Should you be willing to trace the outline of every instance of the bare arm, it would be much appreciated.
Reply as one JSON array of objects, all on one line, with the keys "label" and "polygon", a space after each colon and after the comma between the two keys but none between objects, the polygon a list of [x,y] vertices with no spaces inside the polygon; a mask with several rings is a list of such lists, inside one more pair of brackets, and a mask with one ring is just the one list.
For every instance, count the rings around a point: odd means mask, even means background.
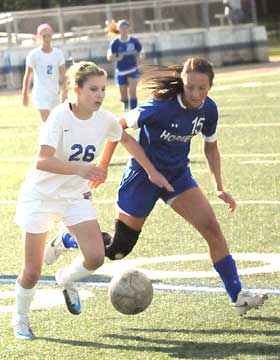
[{"label": "bare arm", "polygon": [[31,80],[32,79],[33,71],[31,67],[26,66],[26,67],[23,79],[22,92],[22,102],[24,106],[28,106],[30,105],[29,96],[29,92]]},{"label": "bare arm", "polygon": [[70,175],[78,175],[85,179],[102,179],[106,178],[106,171],[100,167],[90,164],[84,164],[80,162],[71,161],[67,161],[61,160],[55,157],[55,148],[47,145],[42,145],[39,150],[37,157],[36,164],[37,169],[57,174]]},{"label": "bare arm", "polygon": [[133,137],[126,132],[124,130],[122,137],[120,141],[121,143],[126,149],[137,161],[145,170],[147,173],[151,182],[160,187],[164,187],[167,191],[174,191],[174,189],[167,180],[161,173],[157,171],[151,162],[146,155],[143,149]]},{"label": "bare arm", "polygon": [[[160,187],[164,187],[169,191],[174,191],[173,187],[169,183],[164,176],[159,173],[147,157],[143,149],[133,137],[124,131],[123,132],[120,142],[132,156],[134,156],[141,166],[144,168],[148,175],[150,180],[155,184]],[[119,142],[112,142],[108,141],[105,146],[99,165],[107,170],[114,152],[118,143]],[[95,188],[102,183],[101,181],[95,180],[90,182],[90,186]],[[128,127],[125,119],[121,119],[120,123],[124,130]]]},{"label": "bare arm", "polygon": [[218,148],[217,141],[213,142],[205,142],[204,147],[204,152],[207,162],[211,177],[214,184],[216,193],[219,198],[228,204],[229,211],[234,211],[236,204],[234,200],[229,193],[225,192],[223,188],[222,178],[221,173],[221,163],[220,154]]},{"label": "bare arm", "polygon": [[108,48],[107,55],[107,60],[110,62],[114,62],[119,61],[123,59],[123,55],[113,55],[110,48],[109,50]]},{"label": "bare arm", "polygon": [[[98,163],[99,166],[106,170],[106,173],[108,173],[108,168],[111,161],[113,155],[118,144],[118,142],[107,141],[104,148],[100,161]],[[103,183],[106,179],[104,181],[100,180],[94,180],[89,182],[89,186],[92,188],[96,188]],[[124,119],[120,119],[119,122],[123,129],[127,128],[126,120]]]}]

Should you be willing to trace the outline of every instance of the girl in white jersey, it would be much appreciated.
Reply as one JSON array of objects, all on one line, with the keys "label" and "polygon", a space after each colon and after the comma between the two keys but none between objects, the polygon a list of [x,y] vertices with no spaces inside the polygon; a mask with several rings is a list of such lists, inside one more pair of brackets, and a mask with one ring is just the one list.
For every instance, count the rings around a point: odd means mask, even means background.
[{"label": "girl in white jersey", "polygon": [[65,61],[63,53],[60,49],[52,47],[52,27],[48,24],[41,24],[37,30],[37,34],[40,45],[39,47],[34,49],[27,55],[26,62],[26,67],[23,82],[22,93],[24,106],[29,106],[31,102],[29,98],[29,91],[32,75],[34,75],[32,93],[32,103],[33,107],[39,110],[42,120],[46,121],[51,109],[60,103],[60,87],[61,85],[61,98],[63,102],[67,95],[65,83]]},{"label": "girl in white jersey", "polygon": [[16,302],[13,317],[13,325],[16,338],[26,340],[35,338],[29,324],[28,315],[36,284],[40,276],[42,267],[45,240],[51,223],[58,216],[78,240],[80,255],[67,268],[59,270],[56,275],[56,281],[62,288],[68,310],[74,314],[78,314],[82,311],[79,296],[74,286],[75,281],[88,276],[96,269],[102,265],[104,260],[104,249],[102,235],[97,220],[97,213],[90,200],[91,196],[89,189],[88,180],[104,181],[107,172],[100,167],[92,164],[102,148],[105,140],[120,141],[145,169],[151,181],[157,185],[173,191],[166,179],[155,169],[135,139],[124,131],[113,114],[100,108],[104,99],[107,74],[104,70],[89,62],[82,62],[73,65],[68,71],[70,86],[74,90],[75,100],[72,104],[66,100],[52,111],[48,119],[41,130],[38,155],[21,189],[15,218],[15,222],[23,229],[24,247],[24,258],[22,270],[16,282]]}]

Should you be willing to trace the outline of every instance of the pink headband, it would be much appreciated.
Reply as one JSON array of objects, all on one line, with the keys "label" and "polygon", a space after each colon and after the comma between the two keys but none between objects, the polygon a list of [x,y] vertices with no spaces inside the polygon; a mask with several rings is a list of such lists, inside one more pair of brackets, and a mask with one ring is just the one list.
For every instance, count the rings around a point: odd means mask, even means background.
[{"label": "pink headband", "polygon": [[37,29],[37,35],[41,35],[39,34],[44,30],[48,30],[52,33],[53,32],[52,28],[49,24],[45,23],[40,25],[39,25]]}]

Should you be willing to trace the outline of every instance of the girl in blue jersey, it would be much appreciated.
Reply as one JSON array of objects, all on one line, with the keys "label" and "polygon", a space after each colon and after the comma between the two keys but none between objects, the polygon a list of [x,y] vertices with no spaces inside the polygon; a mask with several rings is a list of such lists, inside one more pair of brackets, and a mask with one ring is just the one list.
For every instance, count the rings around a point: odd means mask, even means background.
[{"label": "girl in blue jersey", "polygon": [[[133,157],[129,160],[119,188],[117,203],[119,210],[115,226],[115,232],[112,238],[104,237],[105,249],[106,256],[112,260],[122,258],[131,252],[137,241],[144,223],[158,200],[161,199],[188,222],[194,226],[207,241],[210,255],[214,267],[220,276],[233,305],[239,315],[244,315],[248,310],[261,306],[267,297],[265,294],[255,294],[242,289],[235,262],[229,252],[227,243],[210,203],[202,192],[190,171],[188,157],[192,138],[201,132],[204,142],[204,152],[217,196],[227,204],[230,212],[234,211],[236,206],[234,199],[223,187],[216,129],[217,129],[218,113],[216,103],[207,95],[213,84],[214,73],[211,64],[203,58],[191,58],[185,62],[183,67],[170,67],[161,69],[158,73],[154,71],[149,72],[143,80],[146,87],[150,89],[153,96],[151,100],[126,114],[125,118],[120,121],[123,128],[131,127],[139,129],[138,140],[148,157],[154,165],[167,179],[174,188],[174,192],[169,192],[151,183],[141,165]],[[60,238],[48,246],[50,256],[55,260],[59,254],[65,250],[66,233]],[[106,145],[100,164],[107,169],[116,145],[111,142]],[[97,187],[101,181],[93,181],[92,186]]]},{"label": "girl in blue jersey", "polygon": [[123,102],[125,111],[135,108],[137,105],[137,95],[136,90],[139,77],[138,64],[143,57],[143,51],[142,46],[138,39],[129,35],[129,24],[127,20],[121,20],[116,23],[114,20],[107,25],[107,32],[119,36],[110,43],[107,55],[108,61],[115,62],[115,81],[119,88],[122,104]]}]

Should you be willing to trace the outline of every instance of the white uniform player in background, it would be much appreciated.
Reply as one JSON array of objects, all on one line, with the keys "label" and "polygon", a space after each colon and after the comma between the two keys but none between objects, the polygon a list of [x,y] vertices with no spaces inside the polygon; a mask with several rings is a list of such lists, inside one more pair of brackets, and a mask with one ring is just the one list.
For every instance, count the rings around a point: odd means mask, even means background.
[{"label": "white uniform player in background", "polygon": [[67,267],[58,271],[56,275],[56,281],[62,288],[68,310],[73,314],[78,314],[82,311],[79,295],[74,286],[75,281],[88,276],[104,263],[104,248],[102,236],[97,219],[97,213],[91,202],[91,195],[88,181],[104,181],[108,173],[101,166],[93,164],[103,146],[105,140],[120,141],[144,168],[153,183],[170,191],[174,190],[165,178],[153,166],[136,140],[124,131],[113,114],[100,108],[104,99],[107,73],[92,62],[80,62],[72,66],[67,73],[70,81],[69,86],[74,89],[75,101],[71,103],[67,100],[62,104],[58,105],[51,113],[41,130],[38,155],[21,189],[16,212],[15,221],[23,230],[24,252],[23,266],[15,286],[16,299],[12,322],[16,339],[30,340],[35,337],[30,328],[28,315],[36,284],[40,276],[43,262],[45,240],[50,226],[54,219],[58,217],[76,238],[79,245],[80,255]]},{"label": "white uniform player in background", "polygon": [[[23,82],[22,92],[23,98],[23,105],[28,106],[32,105],[35,108],[39,110],[42,120],[45,122],[49,114],[52,109],[67,97],[67,93],[65,83],[65,61],[63,51],[52,46],[52,36],[53,32],[51,26],[48,24],[41,24],[37,30],[38,39],[40,44],[38,48],[31,50],[26,59],[26,67]],[[29,92],[32,76],[33,74],[32,103],[29,98]]]}]

